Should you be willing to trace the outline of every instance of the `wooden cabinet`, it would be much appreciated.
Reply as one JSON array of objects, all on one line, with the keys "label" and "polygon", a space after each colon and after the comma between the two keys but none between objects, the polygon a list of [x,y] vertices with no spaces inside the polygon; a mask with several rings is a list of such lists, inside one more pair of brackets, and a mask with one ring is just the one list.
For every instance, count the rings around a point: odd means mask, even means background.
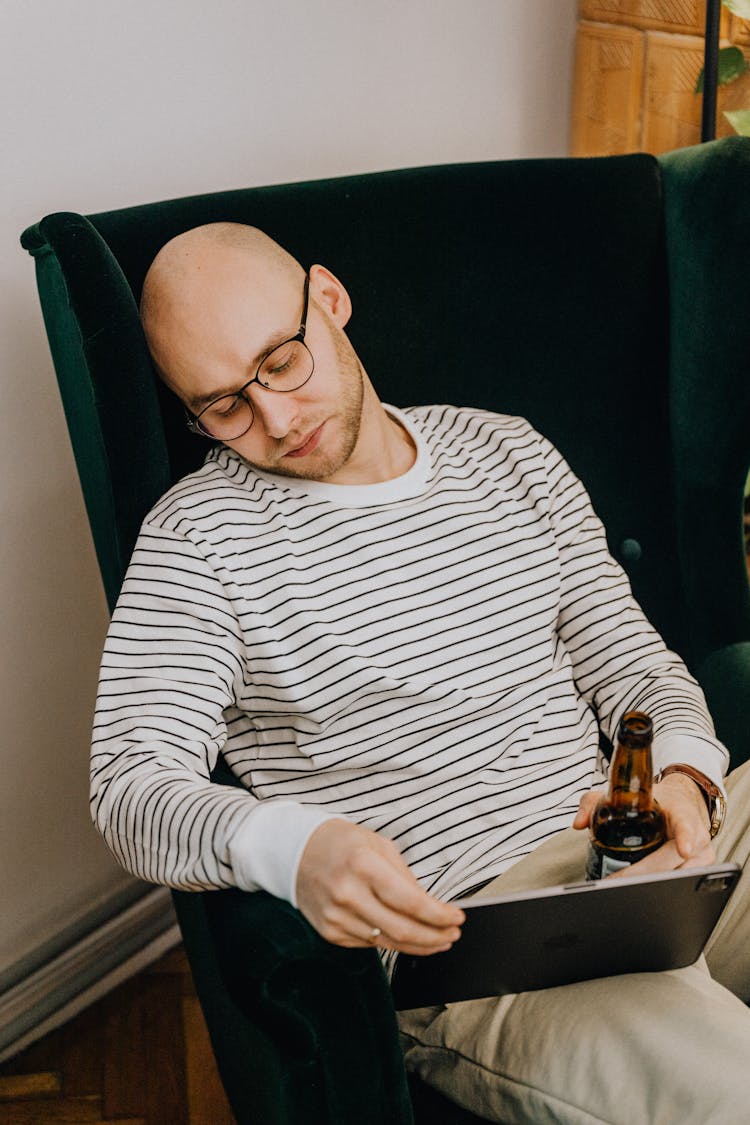
[{"label": "wooden cabinet", "polygon": [[[572,155],[600,155],[638,151],[658,153],[700,142],[701,96],[693,91],[704,59],[705,0],[580,0],[577,32],[571,150]],[[750,73],[719,90],[716,136],[730,135],[733,131],[722,111],[750,106]],[[736,44],[750,60],[750,22],[740,20],[722,7],[722,46]]]}]

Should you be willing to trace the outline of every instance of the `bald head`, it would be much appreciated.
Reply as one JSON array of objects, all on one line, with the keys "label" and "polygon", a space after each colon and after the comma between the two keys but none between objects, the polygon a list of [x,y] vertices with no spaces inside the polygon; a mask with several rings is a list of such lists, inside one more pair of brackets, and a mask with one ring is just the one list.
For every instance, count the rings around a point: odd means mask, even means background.
[{"label": "bald head", "polygon": [[204,225],[184,232],[165,244],[151,264],[144,283],[141,304],[141,315],[148,345],[161,376],[180,395],[195,363],[211,360],[217,350],[228,358],[235,346],[239,317],[252,330],[255,322],[261,332],[264,317],[274,324],[275,309],[299,303],[304,276],[302,266],[274,240],[253,226],[224,222]]},{"label": "bald head", "polygon": [[188,286],[202,283],[206,262],[229,254],[240,254],[259,271],[267,271],[293,278],[299,275],[302,269],[298,262],[276,242],[257,228],[238,223],[220,222],[200,226],[182,233],[165,244],[153,260],[144,282],[141,303],[141,314],[146,328],[152,324],[162,305],[170,299],[179,298]]}]

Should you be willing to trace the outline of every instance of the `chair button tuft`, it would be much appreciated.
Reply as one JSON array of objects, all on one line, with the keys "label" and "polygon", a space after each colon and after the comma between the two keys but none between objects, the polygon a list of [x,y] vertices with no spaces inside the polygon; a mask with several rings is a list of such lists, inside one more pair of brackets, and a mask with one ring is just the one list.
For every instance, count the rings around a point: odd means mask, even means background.
[{"label": "chair button tuft", "polygon": [[642,548],[640,544],[636,539],[631,538],[627,538],[622,541],[620,551],[623,562],[636,562],[640,560],[642,556]]}]

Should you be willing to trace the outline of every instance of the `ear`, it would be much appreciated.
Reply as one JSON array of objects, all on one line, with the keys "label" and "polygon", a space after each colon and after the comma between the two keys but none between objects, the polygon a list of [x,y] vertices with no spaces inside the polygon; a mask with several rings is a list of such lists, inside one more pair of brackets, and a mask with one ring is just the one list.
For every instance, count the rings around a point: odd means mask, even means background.
[{"label": "ear", "polygon": [[343,329],[350,319],[352,311],[351,299],[345,287],[330,271],[320,264],[314,264],[309,271],[311,296],[336,325]]}]

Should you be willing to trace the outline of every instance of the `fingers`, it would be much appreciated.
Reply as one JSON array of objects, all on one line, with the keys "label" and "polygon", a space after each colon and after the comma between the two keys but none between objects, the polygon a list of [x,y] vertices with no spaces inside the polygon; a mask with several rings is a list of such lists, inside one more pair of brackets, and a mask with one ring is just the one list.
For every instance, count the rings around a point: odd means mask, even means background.
[{"label": "fingers", "polygon": [[374,890],[365,908],[365,917],[383,932],[376,943],[383,947],[416,954],[422,954],[444,950],[460,938],[460,925],[466,919],[462,910],[447,903],[443,903],[429,895],[421,888],[406,867],[403,873],[407,878],[393,878],[386,862],[378,855],[371,857],[371,886]]},{"label": "fingers", "polygon": [[591,815],[596,805],[601,798],[601,792],[590,791],[585,793],[580,799],[579,808],[573,821],[572,827],[580,830],[588,827]]},{"label": "fingers", "polygon": [[368,899],[364,897],[352,905],[348,903],[334,905],[326,917],[333,927],[329,934],[322,935],[339,944],[354,946],[372,945],[414,955],[426,955],[447,950],[460,936],[460,929],[457,925],[438,927],[423,924],[401,911],[389,909],[374,895]]},{"label": "fingers", "polygon": [[392,842],[386,841],[387,846],[384,850],[384,854],[372,853],[362,856],[368,874],[378,886],[377,896],[385,906],[396,912],[408,915],[426,926],[443,928],[462,924],[465,918],[464,912],[452,904],[443,902],[428,894],[420,885]]},{"label": "fingers", "polygon": [[311,836],[298,866],[297,899],[301,911],[326,940],[349,947],[375,944],[419,956],[444,950],[459,938],[464,915],[459,908],[433,898],[420,886],[392,841],[343,819],[324,822]]},{"label": "fingers", "polygon": [[[459,938],[463,912],[428,895],[419,885],[408,868],[390,862],[374,848],[360,848],[350,857],[346,871],[328,888],[327,897],[320,913],[322,935],[337,944],[356,945],[376,944],[381,947],[419,955],[444,950]],[[373,941],[373,928],[380,931]]]},{"label": "fingers", "polygon": [[678,852],[683,860],[687,861],[694,858],[698,854],[702,854],[706,849],[713,855],[713,849],[710,843],[710,835],[701,824],[696,824],[692,818],[682,818],[672,817],[671,824],[675,844]]},{"label": "fingers", "polygon": [[607,877],[609,879],[625,878],[637,874],[649,874],[683,868],[699,867],[709,865],[715,862],[715,853],[710,841],[706,846],[695,851],[687,858],[683,857],[676,845],[676,841],[672,839],[643,859]]},{"label": "fingers", "polygon": [[677,850],[683,861],[692,861],[691,865],[695,865],[696,857],[706,854],[714,855],[711,843],[707,808],[701,791],[691,778],[677,774],[672,774],[655,787],[655,795],[667,818],[667,832],[669,837],[674,840]]}]

